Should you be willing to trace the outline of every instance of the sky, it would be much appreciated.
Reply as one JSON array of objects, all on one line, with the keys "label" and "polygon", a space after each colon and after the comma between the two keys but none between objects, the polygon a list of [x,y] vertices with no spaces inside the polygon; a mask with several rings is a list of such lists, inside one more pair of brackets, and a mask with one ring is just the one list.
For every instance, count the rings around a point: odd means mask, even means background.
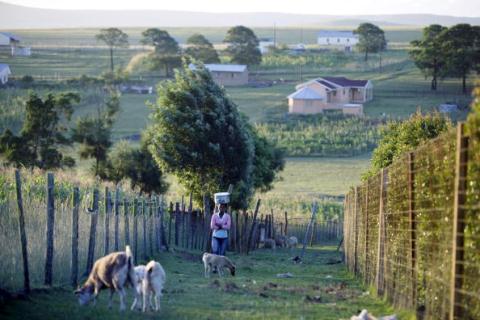
[{"label": "sky", "polygon": [[62,9],[107,9],[111,10],[132,9],[151,9],[208,12],[276,12],[308,14],[345,15],[421,13],[473,17],[480,17],[480,0],[344,0],[340,1],[320,0],[174,0],[80,0],[0,0],[4,2],[32,7]]}]

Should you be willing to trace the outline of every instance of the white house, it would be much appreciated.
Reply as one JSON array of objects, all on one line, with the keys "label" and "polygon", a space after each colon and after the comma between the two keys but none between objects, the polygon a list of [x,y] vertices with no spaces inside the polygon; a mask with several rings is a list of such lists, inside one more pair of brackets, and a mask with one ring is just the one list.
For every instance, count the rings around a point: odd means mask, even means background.
[{"label": "white house", "polygon": [[320,77],[295,86],[296,91],[288,96],[289,113],[312,114],[317,113],[321,113],[327,110],[338,110],[345,114],[363,115],[363,103],[373,99],[373,85],[370,80],[353,80],[342,77]]},{"label": "white house", "polygon": [[263,38],[259,39],[259,45],[258,47],[262,55],[268,53],[270,50],[275,44],[273,40],[269,38]]},{"label": "white house", "polygon": [[330,47],[347,51],[351,51],[355,45],[359,42],[358,36],[350,31],[320,31],[317,36],[317,44],[323,47]]},{"label": "white house", "polygon": [[[218,84],[226,86],[235,86],[244,85],[248,84],[249,77],[249,73],[246,65],[226,64],[204,64],[205,68],[210,72],[214,81]],[[196,66],[194,64],[190,64],[189,67],[191,70],[195,70]]]},{"label": "white house", "polygon": [[31,54],[31,48],[29,47],[20,46],[20,38],[17,36],[11,33],[7,32],[0,32],[0,48],[8,48],[10,51],[12,56],[30,56]]},{"label": "white house", "polygon": [[11,73],[11,71],[8,64],[6,64],[0,63],[0,84],[3,85],[7,83],[8,81],[9,76]]}]

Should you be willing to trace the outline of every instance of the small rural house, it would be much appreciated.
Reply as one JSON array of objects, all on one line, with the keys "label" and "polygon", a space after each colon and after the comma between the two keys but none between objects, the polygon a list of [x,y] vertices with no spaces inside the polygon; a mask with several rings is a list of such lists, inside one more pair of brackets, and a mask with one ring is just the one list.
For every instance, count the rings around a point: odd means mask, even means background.
[{"label": "small rural house", "polygon": [[[226,64],[204,64],[205,68],[211,73],[212,77],[217,84],[225,86],[237,86],[244,85],[248,84],[249,76],[248,70],[246,65]],[[190,64],[189,68],[195,71],[196,67],[194,64]]]},{"label": "small rural house", "polygon": [[288,96],[289,113],[310,114],[321,113],[327,110],[340,110],[344,114],[363,115],[363,103],[373,99],[373,86],[370,80],[353,80],[342,77],[323,77],[311,80],[296,86],[296,91]]},{"label": "small rural house", "polygon": [[317,44],[322,47],[328,47],[343,50],[348,52],[352,51],[353,47],[359,42],[358,36],[353,33],[354,32],[348,31],[320,31],[317,36]]},{"label": "small rural house", "polygon": [[11,55],[14,56],[30,56],[31,54],[31,48],[29,47],[20,46],[20,38],[17,36],[7,32],[0,32],[0,49],[7,49],[9,50]]},{"label": "small rural house", "polygon": [[11,73],[11,71],[8,64],[6,64],[0,63],[0,85],[4,85],[8,82],[9,76]]},{"label": "small rural house", "polygon": [[263,38],[259,39],[259,45],[258,47],[262,55],[267,53],[269,52],[271,48],[275,46],[275,44],[273,40],[269,38]]}]

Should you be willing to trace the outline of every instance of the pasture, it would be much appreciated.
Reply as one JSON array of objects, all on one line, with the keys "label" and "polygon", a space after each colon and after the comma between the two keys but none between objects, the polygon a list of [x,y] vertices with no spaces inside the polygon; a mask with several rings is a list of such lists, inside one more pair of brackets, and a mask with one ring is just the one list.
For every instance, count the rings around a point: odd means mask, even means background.
[{"label": "pasture", "polygon": [[[48,291],[39,290],[31,295],[27,301],[11,301],[0,307],[0,316],[4,319],[76,319],[91,319],[95,318],[110,319],[126,318],[133,319],[151,319],[159,317],[163,319],[211,319],[215,318],[232,319],[346,319],[365,308],[376,315],[384,315],[396,312],[384,302],[375,298],[342,264],[336,264],[341,257],[335,250],[335,246],[322,246],[308,249],[303,264],[294,265],[289,258],[296,253],[286,249],[279,249],[274,253],[266,249],[260,249],[250,256],[228,254],[238,267],[236,277],[225,277],[220,280],[216,274],[209,279],[203,278],[203,267],[199,252],[185,251],[162,254],[156,257],[167,272],[167,281],[161,301],[162,309],[158,314],[151,312],[144,314],[130,311],[120,314],[118,310],[118,297],[116,295],[112,311],[107,309],[107,292],[102,292],[96,306],[79,307],[70,288],[64,287]],[[288,272],[293,273],[293,278],[280,279],[275,275]],[[404,312],[399,312],[400,319],[411,319],[410,315]],[[127,300],[131,303],[133,295],[129,292]]]}]

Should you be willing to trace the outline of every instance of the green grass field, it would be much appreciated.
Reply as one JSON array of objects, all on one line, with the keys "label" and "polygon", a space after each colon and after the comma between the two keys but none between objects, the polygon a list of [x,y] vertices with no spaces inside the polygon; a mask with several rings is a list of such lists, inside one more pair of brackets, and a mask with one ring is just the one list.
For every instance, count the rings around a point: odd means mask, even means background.
[{"label": "green grass field", "polygon": [[[119,313],[118,295],[115,297],[113,310],[107,310],[107,291],[102,292],[96,306],[79,307],[69,287],[32,294],[27,301],[9,301],[4,305],[0,305],[0,315],[2,319],[106,319],[153,319],[159,317],[163,319],[349,319],[354,314],[365,308],[377,316],[396,313],[386,303],[374,298],[364,286],[350,274],[342,264],[328,264],[341,258],[335,250],[335,246],[308,248],[303,264],[295,265],[289,260],[293,253],[286,249],[278,249],[275,254],[268,250],[261,249],[248,256],[229,255],[237,266],[236,277],[229,276],[220,279],[215,275],[208,279],[203,277],[203,267],[201,263],[200,252],[187,252],[163,253],[157,258],[163,266],[167,275],[167,281],[161,303],[161,312],[156,314],[151,311],[145,314],[129,311]],[[293,278],[282,279],[275,277],[278,273],[292,272]],[[413,319],[409,314],[397,310],[398,319]],[[133,294],[129,293],[127,301],[131,303]]]}]

